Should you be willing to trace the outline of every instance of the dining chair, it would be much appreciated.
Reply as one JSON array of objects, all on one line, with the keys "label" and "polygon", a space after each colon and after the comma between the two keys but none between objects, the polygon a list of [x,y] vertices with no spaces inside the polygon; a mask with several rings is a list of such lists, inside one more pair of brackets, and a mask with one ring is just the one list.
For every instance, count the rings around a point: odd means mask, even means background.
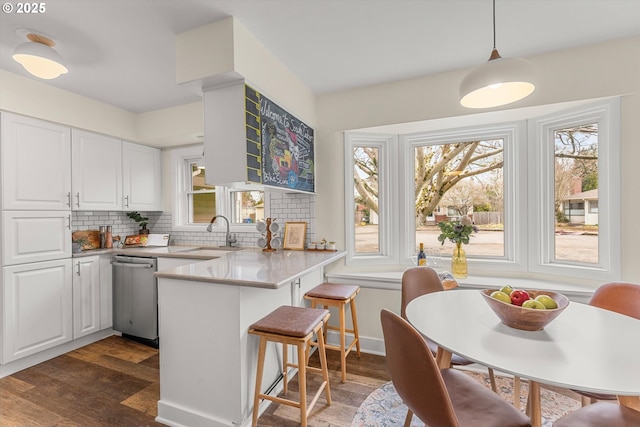
[{"label": "dining chair", "polygon": [[[406,320],[406,306],[414,299],[420,296],[433,292],[444,291],[445,289],[437,272],[431,268],[427,267],[414,267],[405,271],[402,277],[401,306],[401,316]],[[475,363],[456,354],[452,354],[451,361],[451,366],[466,366]],[[493,368],[488,368],[488,372],[492,390],[497,393],[497,388]],[[517,378],[517,389],[514,384],[514,404],[519,407],[520,390],[519,378]],[[425,341],[432,352],[435,356],[438,347],[437,344],[424,336]]]},{"label": "dining chair", "polygon": [[553,427],[597,427],[608,426],[612,427],[617,426],[640,426],[640,411],[625,407],[617,403],[607,402],[597,402],[581,408],[562,417],[553,423]]},{"label": "dining chair", "polygon": [[531,426],[531,420],[517,409],[464,372],[450,368],[440,369],[437,365],[434,357],[421,334],[407,321],[391,311],[384,309],[380,313],[383,332],[387,365],[392,382],[398,394],[408,408],[404,426],[409,427],[414,414],[429,427],[506,427]]},{"label": "dining chair", "polygon": [[[589,300],[589,305],[612,311],[638,319],[640,319],[640,285],[621,282],[611,282],[599,286]],[[582,407],[599,400],[616,400],[616,396],[605,394],[580,391],[574,390],[581,395]]]}]

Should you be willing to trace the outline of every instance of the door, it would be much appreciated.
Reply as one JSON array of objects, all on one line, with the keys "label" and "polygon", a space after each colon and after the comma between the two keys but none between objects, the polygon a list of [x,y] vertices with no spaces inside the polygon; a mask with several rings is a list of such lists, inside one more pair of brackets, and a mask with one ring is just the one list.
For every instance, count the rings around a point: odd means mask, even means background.
[{"label": "door", "polygon": [[2,138],[0,157],[2,162],[3,202],[3,210],[70,210],[71,180],[71,136],[70,128],[40,120],[9,113],[2,113]]},{"label": "door", "polygon": [[80,130],[72,129],[72,210],[122,210],[122,144],[120,140],[110,137]]},{"label": "door", "polygon": [[74,273],[73,274],[73,338],[76,339],[89,334],[99,331],[101,329],[100,308],[100,256],[90,256],[77,258],[73,260]]},{"label": "door", "polygon": [[3,265],[11,265],[65,258],[71,257],[71,211],[3,211],[2,219]]},{"label": "door", "polygon": [[70,259],[60,260],[13,266],[3,268],[4,282],[2,292],[3,318],[3,363],[7,363],[61,344],[72,340],[72,279],[71,275],[72,265]]},{"label": "door", "polygon": [[132,143],[124,141],[122,158],[123,166],[123,180],[124,210],[147,211],[161,211],[163,208],[161,150],[155,148]]}]

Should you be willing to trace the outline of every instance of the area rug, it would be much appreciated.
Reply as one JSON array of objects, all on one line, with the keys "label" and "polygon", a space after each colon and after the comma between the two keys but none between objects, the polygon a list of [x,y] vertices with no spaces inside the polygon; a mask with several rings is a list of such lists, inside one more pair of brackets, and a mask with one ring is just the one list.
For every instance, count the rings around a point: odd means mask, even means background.
[{"label": "area rug", "polygon": [[[352,422],[351,427],[381,427],[402,426],[406,417],[407,409],[393,387],[392,383],[388,382],[371,393],[360,406]],[[553,422],[565,414],[580,408],[580,402],[574,399],[541,387],[541,400],[543,420],[543,427],[551,427]],[[513,382],[511,378],[496,376],[496,383],[499,394],[509,402],[513,402],[512,393]],[[489,379],[487,375],[475,372],[466,371],[475,379],[489,387]],[[521,408],[525,408],[528,391],[528,385],[524,380],[521,386]],[[413,427],[425,427],[424,423],[414,416],[411,425]]]}]

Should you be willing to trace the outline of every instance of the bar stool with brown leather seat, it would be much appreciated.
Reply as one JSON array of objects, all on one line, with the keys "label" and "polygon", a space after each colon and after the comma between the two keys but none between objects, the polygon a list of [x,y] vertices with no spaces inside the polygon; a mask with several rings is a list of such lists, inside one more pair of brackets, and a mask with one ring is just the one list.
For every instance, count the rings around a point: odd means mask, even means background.
[{"label": "bar stool with brown leather seat", "polygon": [[[356,285],[348,285],[329,283],[323,283],[308,291],[304,296],[305,299],[310,300],[312,309],[321,305],[326,309],[331,306],[338,308],[339,316],[339,326],[325,325],[325,348],[340,351],[341,359],[341,382],[346,382],[346,359],[355,344],[358,358],[361,355],[356,312],[355,297],[360,292],[360,287]],[[328,329],[339,331],[340,344],[337,346],[326,343],[326,330]],[[346,305],[350,305],[353,329],[346,329]],[[347,346],[346,343],[346,332],[352,333],[354,337],[353,341]],[[317,345],[317,343],[312,343],[312,345]]]},{"label": "bar stool with brown leather seat", "polygon": [[[256,427],[258,416],[260,399],[266,399],[274,402],[300,408],[301,427],[307,427],[307,418],[324,389],[327,405],[331,405],[331,399],[327,364],[323,336],[323,328],[330,316],[329,310],[311,308],[287,306],[282,306],[251,325],[248,332],[260,337],[253,411],[252,426]],[[261,393],[266,347],[269,341],[283,343],[283,393],[288,394],[288,367],[298,367],[299,402],[292,400]],[[307,406],[306,374],[307,370],[322,373],[323,381],[320,385],[311,402]],[[320,368],[307,366],[306,353],[314,335],[317,335],[319,346]],[[295,345],[297,349],[297,364],[288,362],[288,345]]]}]

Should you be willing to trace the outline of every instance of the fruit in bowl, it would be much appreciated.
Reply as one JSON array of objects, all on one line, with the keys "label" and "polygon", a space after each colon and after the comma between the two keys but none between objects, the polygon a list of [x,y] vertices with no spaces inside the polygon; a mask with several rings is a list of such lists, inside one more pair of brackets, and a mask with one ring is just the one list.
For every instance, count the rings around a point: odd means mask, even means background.
[{"label": "fruit in bowl", "polygon": [[562,294],[551,291],[512,289],[510,294],[507,295],[503,286],[500,290],[494,289],[481,290],[481,294],[489,306],[503,323],[508,326],[518,329],[530,331],[536,331],[541,330],[554,319],[568,306],[569,302],[568,298]]}]

